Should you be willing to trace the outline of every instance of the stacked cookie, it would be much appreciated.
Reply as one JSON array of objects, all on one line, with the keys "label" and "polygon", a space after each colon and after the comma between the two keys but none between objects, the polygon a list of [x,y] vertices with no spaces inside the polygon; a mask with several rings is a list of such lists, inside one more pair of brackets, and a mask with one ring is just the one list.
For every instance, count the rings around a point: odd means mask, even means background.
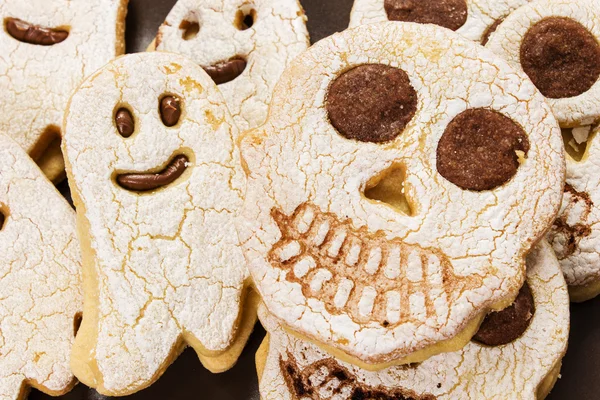
[{"label": "stacked cookie", "polygon": [[[596,239],[594,139],[600,114],[597,98],[600,69],[600,3],[596,0],[439,0],[355,0],[350,29],[309,46],[303,10],[297,0],[178,0],[147,52],[114,59],[122,52],[126,1],[100,0],[89,3],[55,0],[43,3],[0,1],[5,16],[5,92],[3,126],[15,140],[0,136],[0,244],[4,258],[0,263],[0,399],[24,399],[30,386],[58,396],[73,387],[76,379],[107,396],[126,396],[152,385],[187,346],[193,348],[206,369],[217,374],[234,366],[259,318],[268,334],[255,358],[262,399],[544,399],[558,378],[569,335],[569,300],[585,300],[600,294],[600,263]],[[32,160],[55,181],[66,170],[77,212],[77,218]],[[100,8],[107,18],[90,23],[90,14]],[[50,12],[63,5],[69,13]]]}]

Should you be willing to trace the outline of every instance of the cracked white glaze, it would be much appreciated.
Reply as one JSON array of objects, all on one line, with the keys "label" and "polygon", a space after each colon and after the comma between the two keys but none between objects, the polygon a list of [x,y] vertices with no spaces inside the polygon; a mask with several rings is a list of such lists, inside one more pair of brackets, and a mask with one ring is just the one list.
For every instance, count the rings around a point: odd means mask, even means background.
[{"label": "cracked white glaze", "polygon": [[[456,336],[468,323],[494,305],[513,299],[525,277],[525,255],[549,228],[559,208],[564,180],[564,151],[560,131],[548,106],[529,80],[487,50],[446,29],[430,25],[387,23],[358,26],[320,42],[293,62],[277,86],[266,125],[246,134],[241,141],[243,159],[250,178],[239,229],[250,271],[269,311],[290,328],[369,364],[380,364],[396,360]],[[463,190],[444,179],[436,170],[436,147],[450,120],[467,109],[481,107],[496,110],[522,126],[532,146],[511,181],[491,191],[477,192]],[[345,70],[367,63],[381,63],[405,70],[418,96],[417,114],[398,138],[385,144],[363,143],[342,138],[329,123],[324,105],[329,85]],[[323,218],[335,224],[322,226],[325,234],[332,225],[338,234],[358,239],[359,246],[372,252],[355,268],[350,243],[345,248],[349,255],[343,262],[324,263],[309,280],[303,277],[301,264],[297,272],[278,248],[291,238],[301,237],[300,254],[314,255],[323,242],[337,254],[336,235],[325,236],[313,221],[322,222]],[[380,295],[375,311],[401,316],[396,322],[356,318],[356,312],[343,307],[335,310],[328,300],[332,292],[344,294],[345,284],[336,278],[348,278],[363,289],[385,287],[395,283],[414,287],[411,298],[398,300],[391,289],[386,303]],[[411,217],[381,202],[367,200],[363,194],[369,181],[401,164],[406,170],[405,193],[416,212]],[[420,252],[422,264],[411,262],[410,254],[401,250],[402,261],[377,256],[379,245],[392,255],[394,246]],[[363,271],[390,266],[370,281],[363,278]],[[370,309],[369,291],[357,294],[366,310]],[[315,211],[303,220],[293,213],[307,207]],[[290,225],[290,232],[282,232],[280,220]],[[315,279],[327,283],[320,287]]]},{"label": "cracked white glaze", "polygon": [[20,400],[28,392],[21,387],[33,386],[49,394],[57,395],[65,393],[74,385],[75,379],[69,367],[71,347],[74,341],[74,323],[82,308],[83,299],[80,273],[81,261],[74,211],[17,143],[5,136],[0,135],[0,212],[7,217],[0,229],[0,327],[0,400]]},{"label": "cracked white glaze", "polygon": [[[257,364],[264,369],[259,381],[260,391],[262,400],[289,400],[293,399],[336,400],[351,399],[354,389],[379,390],[384,394],[400,392],[415,400],[423,399],[427,393],[440,400],[451,399],[512,399],[535,400],[543,397],[549,389],[542,384],[547,376],[554,377],[566,350],[569,331],[569,301],[565,283],[555,256],[547,243],[542,243],[532,251],[527,263],[527,280],[535,300],[536,311],[529,327],[521,337],[509,344],[496,347],[488,347],[472,342],[461,351],[434,356],[418,365],[393,367],[377,372],[369,372],[335,359],[313,344],[290,335],[266,310],[265,306],[259,307],[259,316],[269,335],[264,345],[266,354],[257,354]],[[311,381],[312,394],[298,395],[288,385],[284,377],[288,373],[280,368],[282,364],[291,367]],[[344,382],[329,374],[335,371],[337,376],[346,376]]]},{"label": "cracked white glaze", "polygon": [[[591,0],[539,0],[530,3],[514,12],[508,17],[504,21],[491,36],[486,47],[505,59],[515,68],[522,72],[520,57],[520,51],[523,38],[532,26],[544,19],[550,17],[564,17],[572,19],[583,25],[600,42],[600,11],[597,1]],[[557,119],[561,127],[579,127],[596,123],[600,120],[600,81],[597,81],[589,90],[575,97],[554,99],[550,97],[546,99]]]},{"label": "cracked white glaze", "polygon": [[92,73],[124,51],[124,23],[128,0],[31,0],[25,1],[1,0],[0,5],[0,15],[3,25],[6,18],[16,18],[32,24],[50,28],[60,28],[69,30],[69,36],[61,43],[50,46],[33,45],[15,40],[4,28],[0,30],[0,116],[0,130],[10,136],[34,157],[40,156],[51,139],[46,131],[49,126],[54,134],[59,132],[69,97],[86,76]]},{"label": "cracked white glaze", "polygon": [[580,287],[600,282],[600,253],[598,249],[600,245],[600,146],[597,127],[588,138],[586,155],[579,162],[567,155],[567,184],[559,217],[548,235],[549,240],[557,254],[567,282],[571,287]]},{"label": "cracked white glaze", "polygon": [[[77,340],[73,360],[74,371],[80,380],[106,394],[132,393],[152,383],[177,355],[183,341],[193,347],[201,357],[216,356],[228,349],[235,339],[243,287],[248,274],[233,221],[241,204],[245,180],[235,145],[238,132],[215,85],[199,66],[190,60],[178,55],[156,52],[125,56],[112,62],[85,81],[73,97],[66,117],[63,147],[79,213],[81,235],[89,239],[84,247],[86,298],[86,315],[90,315],[81,328],[85,335]],[[183,176],[168,186],[149,193],[136,193],[121,188],[114,182],[115,174],[160,170],[177,154],[186,154],[190,161]],[[165,94],[175,96],[181,100],[182,115],[177,125],[169,128],[162,123],[158,104]],[[127,106],[135,121],[135,133],[129,138],[120,137],[114,121],[116,109]]]},{"label": "cracked white glaze", "polygon": [[[174,7],[161,27],[157,37],[157,49],[181,54],[191,58],[201,66],[206,67],[237,57],[243,57],[248,63],[244,72],[237,79],[219,86],[236,123],[242,131],[259,126],[265,121],[272,92],[275,85],[288,63],[309,46],[309,41],[304,12],[298,0],[179,0]],[[247,12],[255,10],[254,26],[242,31],[237,26],[237,14],[239,10]],[[180,27],[182,21],[198,22],[200,26],[198,35],[188,41],[182,37],[183,31]]]},{"label": "cracked white glaze", "polygon": [[[514,10],[523,5],[527,4],[529,0],[466,0],[467,8],[467,19],[464,25],[459,28],[456,32],[476,42],[481,42],[488,28],[497,21],[506,17]],[[358,25],[388,21],[388,17],[384,8],[384,0],[355,0],[351,14],[350,27],[354,27]]]}]

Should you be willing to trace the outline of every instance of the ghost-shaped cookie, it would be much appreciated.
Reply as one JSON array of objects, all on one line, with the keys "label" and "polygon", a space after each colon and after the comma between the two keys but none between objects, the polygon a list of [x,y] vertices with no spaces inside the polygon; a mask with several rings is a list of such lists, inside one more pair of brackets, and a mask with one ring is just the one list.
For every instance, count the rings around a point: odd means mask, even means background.
[{"label": "ghost-shaped cookie", "polygon": [[453,32],[433,25],[386,23],[359,26],[319,42],[292,63],[277,86],[266,124],[244,135],[240,143],[248,184],[239,230],[251,274],[269,312],[285,326],[322,345],[339,357],[369,368],[421,361],[437,353],[458,350],[472,337],[482,317],[491,309],[500,309],[511,303],[525,279],[525,255],[550,227],[558,211],[562,194],[565,167],[561,132],[547,104],[529,80],[491,52]]},{"label": "ghost-shaped cookie", "polygon": [[556,258],[549,244],[543,242],[532,251],[527,260],[527,281],[514,304],[504,311],[490,315],[476,337],[485,342],[473,341],[460,351],[438,355],[419,364],[392,367],[378,372],[370,372],[336,359],[313,344],[290,334],[261,305],[258,315],[269,334],[256,355],[261,399],[266,400],[290,400],[295,399],[314,400],[387,399],[427,400],[472,399],[516,399],[531,400],[544,399],[558,378],[562,359],[566,351],[569,331],[569,300],[566,285]]},{"label": "ghost-shaped cookie", "polygon": [[61,127],[65,109],[71,94],[87,76],[117,56],[124,52],[124,27],[128,0],[30,0],[26,1],[0,0],[0,13],[4,28],[0,33],[0,47],[2,51],[0,58],[0,130],[18,142],[39,165],[52,181],[64,178],[64,164],[60,150]]},{"label": "ghost-shaped cookie", "polygon": [[309,41],[304,12],[297,0],[178,0],[160,28],[154,45],[157,50],[177,53],[189,57],[205,69],[218,85],[235,120],[241,131],[259,126],[265,121],[273,89],[283,71],[292,59],[309,47]]},{"label": "ghost-shaped cookie", "polygon": [[70,354],[80,320],[83,303],[83,293],[81,281],[81,260],[79,244],[76,234],[76,220],[74,211],[17,143],[6,136],[0,135],[0,354],[0,400],[14,400],[26,398],[31,386],[48,394],[57,396],[67,392],[77,383],[70,369]]},{"label": "ghost-shaped cookie", "polygon": [[350,27],[354,27],[359,25],[387,21],[395,21],[436,24],[455,31],[472,40],[485,44],[491,34],[502,20],[518,7],[527,4],[529,0],[355,0],[351,14]]},{"label": "ghost-shaped cookie", "polygon": [[526,73],[545,97],[563,130],[567,155],[567,176],[562,210],[548,237],[558,256],[574,301],[584,301],[600,294],[600,209],[600,191],[598,187],[598,155],[596,132],[600,117],[600,12],[597,1],[542,0],[533,2],[512,13],[491,37],[487,47],[506,59],[515,67]]},{"label": "ghost-shaped cookie", "polygon": [[245,179],[235,144],[238,132],[218,90],[207,74],[194,62],[178,55],[156,52],[126,56],[113,61],[86,80],[72,98],[65,121],[63,148],[78,215],[83,250],[85,293],[85,317],[73,351],[72,365],[75,375],[87,385],[106,395],[123,395],[143,389],[153,383],[187,345],[194,348],[203,364],[213,372],[225,371],[235,363],[256,321],[256,308],[248,294],[247,269],[233,221],[242,203]]}]

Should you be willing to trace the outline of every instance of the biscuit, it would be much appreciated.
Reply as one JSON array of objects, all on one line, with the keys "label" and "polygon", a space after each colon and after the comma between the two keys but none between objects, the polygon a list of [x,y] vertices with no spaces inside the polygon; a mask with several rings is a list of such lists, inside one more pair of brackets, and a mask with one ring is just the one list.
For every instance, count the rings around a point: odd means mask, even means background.
[{"label": "biscuit", "polygon": [[525,255],[550,227],[560,207],[565,169],[561,132],[543,98],[527,78],[484,48],[448,30],[432,25],[387,23],[359,26],[319,42],[292,63],[276,88],[266,124],[246,134],[241,141],[242,156],[249,179],[239,230],[250,271],[269,312],[286,326],[364,368],[379,369],[388,365],[421,361],[434,354],[459,349],[470,340],[483,316],[491,309],[500,309],[513,302],[525,277]]},{"label": "biscuit", "polygon": [[485,44],[491,34],[502,20],[514,10],[528,3],[528,0],[355,0],[351,14],[350,27],[354,27],[359,25],[387,21],[398,21],[435,24],[451,29],[472,40]]},{"label": "biscuit", "polygon": [[[506,334],[505,324],[495,325],[488,333],[494,331],[497,338],[504,336],[503,344],[487,346],[473,341],[460,351],[438,355],[419,364],[392,367],[379,372],[369,372],[336,359],[312,344],[287,333],[262,305],[259,309],[259,317],[269,333],[256,356],[261,398],[267,400],[309,399],[313,400],[374,399],[438,400],[451,399],[514,399],[533,400],[546,398],[558,377],[562,358],[566,351],[569,331],[569,300],[565,283],[555,256],[547,243],[542,243],[528,256],[527,281],[536,307],[527,307],[520,320],[527,325],[516,338]],[[504,323],[510,325],[509,318]]]},{"label": "biscuit", "polygon": [[596,1],[584,0],[575,2],[568,0],[537,0],[519,9],[504,20],[485,46],[505,59],[517,69],[525,72],[546,98],[562,128],[575,128],[593,124],[600,121],[600,84],[598,80],[600,73],[600,12]]},{"label": "biscuit", "polygon": [[305,14],[298,0],[197,0],[178,0],[159,31],[153,47],[161,51],[169,51],[187,56],[204,68],[219,86],[237,125],[242,131],[262,125],[266,119],[272,92],[275,85],[288,63],[299,54],[308,48],[309,42]]},{"label": "biscuit", "polygon": [[0,43],[4,56],[0,58],[0,131],[9,135],[27,151],[51,180],[57,182],[64,178],[64,163],[60,149],[61,127],[65,108],[71,94],[85,77],[125,51],[124,28],[128,0],[89,0],[83,1],[51,0],[18,1],[10,0],[0,0],[0,9],[4,26],[0,33]]},{"label": "biscuit", "polygon": [[0,135],[0,255],[0,368],[0,400],[26,399],[30,386],[55,397],[67,392],[77,383],[69,366],[70,353],[81,316],[83,302],[80,249],[76,234],[76,220],[74,211],[16,142],[4,135]]},{"label": "biscuit", "polygon": [[73,372],[82,382],[106,395],[125,395],[145,388],[156,380],[187,345],[193,347],[205,367],[214,372],[224,371],[235,363],[256,321],[256,301],[249,291],[248,273],[233,221],[242,203],[245,179],[235,144],[238,132],[215,85],[204,71],[192,61],[174,54],[156,52],[126,56],[113,61],[86,80],[73,96],[65,118],[63,149],[78,215],[84,266],[85,318],[75,344],[72,359]]}]

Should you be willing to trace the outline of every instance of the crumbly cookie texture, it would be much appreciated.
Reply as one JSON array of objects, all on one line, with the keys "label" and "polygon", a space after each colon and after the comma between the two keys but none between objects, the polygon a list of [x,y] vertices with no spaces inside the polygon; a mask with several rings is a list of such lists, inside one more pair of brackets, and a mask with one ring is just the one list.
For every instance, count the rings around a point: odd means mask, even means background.
[{"label": "crumbly cookie texture", "polygon": [[[242,131],[259,126],[266,120],[268,107],[273,89],[280,76],[289,62],[309,46],[309,41],[304,11],[297,0],[260,0],[251,2],[246,0],[178,0],[165,22],[160,28],[156,41],[156,49],[181,54],[190,58],[204,68],[215,70],[230,60],[243,60],[246,64],[241,74],[232,81],[220,84],[219,88],[223,95],[236,123]],[[187,33],[191,24],[198,24],[199,29],[196,34]],[[238,74],[242,68],[238,66],[237,70]]]},{"label": "crumbly cookie texture", "polygon": [[78,212],[79,232],[83,242],[86,315],[73,351],[72,364],[75,375],[87,385],[106,395],[124,395],[144,388],[156,380],[187,344],[193,347],[206,367],[213,371],[224,371],[234,364],[252,328],[255,318],[240,312],[246,299],[248,273],[233,221],[241,206],[245,180],[235,143],[239,133],[214,83],[194,62],[178,55],[156,52],[125,56],[112,62],[86,80],[73,96],[65,120],[63,150]]},{"label": "crumbly cookie texture", "polygon": [[76,218],[73,210],[16,142],[0,134],[0,255],[0,361],[0,399],[5,400],[25,399],[30,386],[55,396],[68,392],[76,382],[69,365],[70,354],[83,305],[80,249],[76,234]]},{"label": "crumbly cookie texture", "polygon": [[593,130],[589,127],[585,129],[590,135],[585,135],[585,141],[578,146],[588,146],[582,159],[578,161],[571,157],[567,157],[567,176],[561,213],[549,233],[548,238],[558,257],[574,301],[583,301],[597,296],[600,292],[600,254],[597,249],[600,244],[600,177],[600,144],[597,137],[598,127]]},{"label": "crumbly cookie texture", "polygon": [[542,243],[529,254],[527,265],[527,281],[533,293],[536,309],[529,327],[521,337],[506,345],[490,347],[472,342],[460,351],[438,355],[417,365],[394,367],[378,372],[369,372],[335,359],[313,344],[290,335],[267,311],[264,306],[259,308],[259,317],[268,332],[267,338],[257,353],[260,392],[262,400],[321,399],[396,398],[419,400],[517,398],[527,400],[543,399],[549,392],[558,377],[562,358],[566,351],[569,331],[569,300],[565,282],[551,247],[546,243]]},{"label": "crumbly cookie texture", "polygon": [[[520,71],[524,71],[522,50],[524,41],[530,31],[541,22],[550,18],[555,19],[565,19],[581,26],[589,34],[594,46],[598,46],[600,38],[600,13],[597,2],[592,0],[573,1],[567,0],[538,0],[531,3],[510,14],[491,36],[486,47],[493,51],[508,61],[512,66]],[[600,101],[600,84],[597,80],[590,88],[582,93],[560,98],[550,98],[546,99],[561,126],[567,128],[579,127],[597,123],[600,119],[600,109],[597,105]],[[567,49],[548,41],[548,57],[560,57],[568,53]],[[571,36],[565,36],[565,42],[573,46],[578,42]],[[592,57],[581,57],[581,63],[590,62],[597,64]],[[569,78],[574,82],[582,81],[581,73]],[[529,52],[534,55],[543,55],[542,48]],[[532,40],[533,44],[547,43],[539,40]],[[569,73],[563,71],[562,75],[566,77]],[[557,78],[553,77],[552,81],[556,84]],[[592,68],[582,68],[586,71]],[[577,57],[577,53],[570,56]],[[548,64],[553,62],[549,59]]]},{"label": "crumbly cookie texture", "polygon": [[[463,0],[466,5],[467,13],[464,24],[457,29],[456,32],[476,42],[482,42],[488,31],[495,23],[508,16],[511,12],[528,3],[528,0]],[[388,21],[388,16],[385,6],[386,0],[355,0],[351,14],[350,27],[366,24]],[[440,0],[421,0],[426,2],[428,1],[433,3]],[[389,3],[394,3],[394,0],[390,0]]]},{"label": "crumbly cookie texture", "polygon": [[[242,156],[248,176],[248,187],[239,229],[250,271],[269,312],[291,329],[364,363],[373,365],[421,361],[434,353],[458,347],[441,345],[472,325],[491,308],[503,308],[514,299],[525,278],[525,256],[551,225],[560,207],[565,169],[561,132],[543,98],[528,79],[486,49],[450,31],[432,25],[387,23],[360,26],[319,42],[293,62],[277,86],[266,125],[244,135],[241,141]],[[448,137],[451,122],[473,110],[500,122],[520,126],[529,144],[519,137],[524,151],[512,151],[513,175],[507,182],[489,190],[465,190],[443,177],[437,168],[440,138]],[[372,119],[390,115],[378,97],[380,86],[391,68],[406,73],[417,99],[414,115],[403,129],[396,130],[396,138],[379,144],[346,138],[333,127],[327,110],[338,110],[331,106],[340,77],[349,73],[366,98],[352,98],[347,107],[360,109],[366,103],[383,108],[374,115],[367,109],[359,116],[348,113],[346,119],[368,127]],[[476,153],[485,158],[494,146],[472,154],[467,165],[459,165],[453,170],[470,170],[474,179],[489,172],[505,154],[477,169],[471,167],[481,164]],[[470,138],[485,139],[485,120],[452,130],[476,128],[462,135],[470,145]],[[391,187],[387,196],[374,196],[371,189]],[[392,111],[403,114],[408,106],[392,104]],[[398,72],[398,85],[408,84]],[[335,95],[338,107],[345,97]],[[509,138],[500,138],[504,146]]]},{"label": "crumbly cookie texture", "polygon": [[[0,0],[0,11],[5,29],[0,31],[0,46],[3,50],[0,59],[0,130],[14,139],[35,159],[52,180],[64,177],[64,166],[58,145],[51,146],[52,142],[60,138],[64,112],[70,96],[84,78],[124,52],[124,26],[128,0],[38,0],[26,1]],[[18,19],[25,25],[53,31],[68,32],[66,39],[53,45],[31,43],[43,40],[44,34],[30,34],[26,38],[11,35],[6,27],[9,19]],[[52,153],[44,158],[47,149]]]}]

